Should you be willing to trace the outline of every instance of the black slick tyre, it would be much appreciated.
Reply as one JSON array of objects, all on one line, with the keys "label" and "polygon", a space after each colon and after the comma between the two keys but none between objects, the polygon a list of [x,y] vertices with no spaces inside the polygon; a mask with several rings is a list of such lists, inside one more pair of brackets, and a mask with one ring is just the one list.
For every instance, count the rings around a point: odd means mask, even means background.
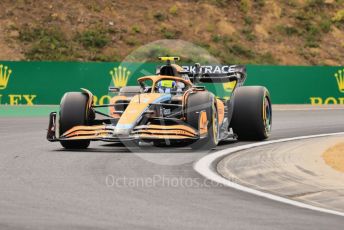
[{"label": "black slick tyre", "polygon": [[217,112],[215,105],[215,100],[216,100],[214,96],[208,92],[204,91],[200,91],[195,93],[188,96],[186,106],[186,115],[187,123],[191,126],[197,130],[199,130],[199,126],[200,112],[205,110],[208,122],[207,127],[208,131],[206,137],[203,138],[190,145],[191,149],[202,150],[209,150],[216,147],[218,143],[218,130],[219,132]]},{"label": "black slick tyre", "polygon": [[[70,129],[75,126],[82,125],[86,125],[88,122],[88,114],[89,112],[87,107],[88,99],[88,95],[78,92],[69,92],[64,94],[63,99],[62,97],[60,105],[59,124],[60,124],[59,129],[60,135],[61,135]],[[90,145],[90,140],[62,140],[60,142],[63,147],[67,149],[85,149]]]},{"label": "black slick tyre", "polygon": [[232,100],[234,100],[234,109],[231,121],[231,125],[233,132],[237,135],[239,140],[263,140],[268,138],[271,130],[272,120],[271,99],[268,91],[265,87],[259,86],[244,86],[236,89],[233,96]]}]

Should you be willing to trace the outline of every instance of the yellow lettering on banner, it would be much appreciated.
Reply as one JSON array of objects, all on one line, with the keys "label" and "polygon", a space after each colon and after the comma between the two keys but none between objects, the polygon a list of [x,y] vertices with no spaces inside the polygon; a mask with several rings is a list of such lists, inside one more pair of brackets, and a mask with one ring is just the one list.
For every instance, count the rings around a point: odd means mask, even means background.
[{"label": "yellow lettering on banner", "polygon": [[10,105],[18,105],[21,100],[22,96],[20,95],[9,95],[10,103]]},{"label": "yellow lettering on banner", "polygon": [[[101,97],[99,101],[99,105],[109,104],[108,103],[110,102],[111,98],[111,96],[107,95],[105,95]],[[104,101],[104,100],[107,100],[105,104]]]},{"label": "yellow lettering on banner", "polygon": [[328,97],[325,101],[325,104],[337,104],[337,102],[336,98],[332,97]]},{"label": "yellow lettering on banner", "polygon": [[33,100],[38,96],[36,95],[23,95],[23,97],[26,101],[26,104],[29,105],[34,105]]},{"label": "yellow lettering on banner", "polygon": [[312,97],[310,98],[311,102],[311,105],[322,105],[323,103],[323,102],[322,98],[318,97]]},{"label": "yellow lettering on banner", "polygon": [[93,95],[93,105],[100,105],[109,104],[112,97],[108,95],[104,95],[99,98],[98,97],[98,96]]},{"label": "yellow lettering on banner", "polygon": [[344,98],[342,97],[340,98],[338,98],[339,104],[344,104]]},{"label": "yellow lettering on banner", "polygon": [[98,99],[98,97],[94,95],[93,96],[93,105],[97,105]]}]

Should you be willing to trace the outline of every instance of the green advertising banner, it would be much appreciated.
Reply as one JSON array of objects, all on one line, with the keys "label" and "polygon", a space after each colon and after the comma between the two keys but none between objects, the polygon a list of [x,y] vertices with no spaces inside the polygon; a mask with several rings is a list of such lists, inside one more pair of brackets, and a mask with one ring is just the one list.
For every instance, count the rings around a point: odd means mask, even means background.
[{"label": "green advertising banner", "polygon": [[145,69],[139,63],[128,63],[124,64],[118,63],[89,63],[67,62],[0,62],[0,104],[14,105],[25,104],[31,105],[36,104],[46,105],[59,104],[61,98],[65,92],[72,91],[80,91],[80,88],[86,88],[95,94],[95,100],[97,104],[103,104],[108,102],[108,87],[116,82],[116,86],[135,85],[137,77],[145,75],[139,72],[145,70],[145,73],[150,73],[147,71],[155,72],[155,65],[151,64],[144,64]]},{"label": "green advertising banner", "polygon": [[[80,91],[80,88],[86,88],[95,94],[95,104],[103,104],[108,103],[110,97],[108,94],[108,87],[114,85],[118,87],[129,85],[136,85],[137,78],[142,76],[155,74],[157,65],[162,63],[121,63],[115,62],[109,63],[95,63],[89,62],[85,63],[77,62],[18,62],[0,61],[0,105],[50,105],[59,104],[61,98],[66,91]],[[262,85],[269,89],[274,104],[311,104],[315,105],[326,104],[344,104],[344,67],[316,67],[294,66],[263,66],[247,65],[247,72],[248,76],[245,85]],[[210,90],[215,91],[223,90],[223,86],[206,85]]]},{"label": "green advertising banner", "polygon": [[312,67],[300,66],[247,66],[248,76],[246,85],[261,85],[266,86],[269,90],[274,104],[310,104],[314,105],[331,104],[344,104],[344,67],[339,67],[317,66]]}]

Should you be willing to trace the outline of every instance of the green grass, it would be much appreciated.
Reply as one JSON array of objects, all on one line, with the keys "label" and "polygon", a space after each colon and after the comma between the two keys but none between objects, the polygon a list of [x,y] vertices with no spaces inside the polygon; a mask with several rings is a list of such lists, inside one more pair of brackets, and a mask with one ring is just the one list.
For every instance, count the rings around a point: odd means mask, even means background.
[{"label": "green grass", "polygon": [[212,41],[216,43],[218,43],[222,41],[222,36],[218,34],[212,34]]},{"label": "green grass", "polygon": [[312,8],[320,8],[324,6],[325,5],[325,1],[323,0],[308,0],[307,3],[306,7],[307,9]]},{"label": "green grass", "polygon": [[139,41],[134,38],[136,37],[133,37],[129,36],[125,38],[126,45],[127,44],[130,46],[137,46],[139,43]]},{"label": "green grass", "polygon": [[335,15],[334,17],[333,15],[332,21],[337,23],[344,22],[344,9],[342,9],[338,11],[337,12]]},{"label": "green grass", "polygon": [[[31,60],[44,60],[67,61],[74,60],[97,61],[111,61],[120,60],[133,50],[139,47],[143,42],[161,39],[184,39],[202,47],[207,50],[222,62],[243,63],[271,64],[276,63],[272,50],[268,53],[261,53],[254,43],[275,42],[285,42],[287,37],[292,37],[298,49],[313,47],[319,47],[325,34],[330,32],[335,26],[339,29],[344,28],[344,12],[342,8],[343,0],[335,0],[332,4],[325,3],[325,0],[306,0],[306,4],[300,4],[297,0],[281,1],[278,5],[282,8],[281,20],[277,19],[273,29],[267,27],[268,38],[262,38],[255,34],[255,25],[259,25],[262,19],[260,12],[264,12],[270,7],[265,0],[238,0],[234,1],[226,0],[195,0],[203,4],[212,4],[212,8],[232,7],[237,13],[235,21],[231,15],[226,18],[228,23],[237,23],[235,32],[229,36],[221,31],[217,24],[218,20],[217,16],[211,17],[205,21],[198,35],[191,35],[174,24],[173,17],[183,17],[186,10],[177,3],[167,4],[165,9],[147,11],[147,20],[153,23],[151,27],[141,24],[130,24],[122,27],[116,22],[110,25],[106,22],[85,24],[85,29],[79,32],[75,27],[73,31],[63,32],[56,22],[57,19],[50,15],[42,19],[41,23],[33,27],[32,24],[24,25],[9,26],[8,30],[18,30],[20,42],[23,46],[25,58]],[[92,12],[101,12],[99,6],[93,0],[85,4],[86,8]],[[173,51],[165,51],[161,49],[163,54],[152,50],[147,53],[149,59],[156,60],[152,55],[172,55]],[[193,28],[196,22],[187,19],[186,26]],[[70,15],[69,19],[77,20],[77,16]],[[10,41],[10,36],[6,41]]]},{"label": "green grass", "polygon": [[25,43],[31,43],[31,46],[26,50],[25,54],[28,59],[33,60],[70,60],[75,54],[72,44],[67,40],[62,32],[58,28],[54,27],[48,28],[37,27],[33,27],[24,26],[19,32],[19,40]]},{"label": "green grass", "polygon": [[276,29],[281,35],[286,36],[291,36],[298,35],[299,33],[298,29],[292,26],[284,25],[279,25],[275,27],[277,28]]},{"label": "green grass", "polygon": [[254,58],[254,52],[250,49],[245,47],[238,44],[235,44],[228,47],[230,53],[232,53],[234,55],[243,57],[251,59],[252,58]]},{"label": "green grass", "polygon": [[207,0],[207,2],[209,2],[211,4],[222,7],[227,5],[229,0]]},{"label": "green grass", "polygon": [[331,20],[338,28],[343,30],[344,28],[344,9],[340,10],[336,13],[334,17],[331,18]]},{"label": "green grass", "polygon": [[132,27],[132,31],[135,33],[140,33],[141,31],[140,27],[137,25],[135,25]]},{"label": "green grass", "polygon": [[165,27],[162,27],[160,31],[164,37],[164,38],[169,39],[177,39],[181,36],[182,32],[178,30],[173,29],[169,29]]},{"label": "green grass", "polygon": [[239,8],[243,13],[247,13],[249,11],[250,5],[250,0],[240,0],[240,3]]},{"label": "green grass", "polygon": [[249,26],[253,24],[253,22],[254,22],[252,17],[248,16],[245,16],[244,19],[245,24]]},{"label": "green grass", "polygon": [[247,28],[242,29],[241,33],[242,33],[247,41],[255,41],[257,37],[256,36],[253,32],[253,29],[249,27],[245,27]]},{"label": "green grass", "polygon": [[[264,0],[254,0],[253,3],[255,7],[260,7],[260,8],[265,6],[266,5],[266,1]],[[286,2],[288,2],[287,0]]]},{"label": "green grass", "polygon": [[174,16],[176,16],[178,13],[178,9],[177,5],[174,5],[169,8],[169,13]]},{"label": "green grass", "polygon": [[298,10],[295,15],[296,22],[294,26],[298,30],[298,34],[304,41],[305,47],[318,47],[321,42],[323,35],[331,31],[331,28],[333,23],[331,19],[328,14],[324,11],[326,8],[326,4],[324,0],[308,0],[306,5]]},{"label": "green grass", "polygon": [[158,12],[154,14],[153,17],[158,21],[163,21],[168,18],[161,12]]},{"label": "green grass", "polygon": [[79,42],[86,48],[102,48],[106,46],[110,41],[110,39],[106,30],[102,28],[92,28],[94,29],[89,29],[77,34],[75,38],[75,40]]}]

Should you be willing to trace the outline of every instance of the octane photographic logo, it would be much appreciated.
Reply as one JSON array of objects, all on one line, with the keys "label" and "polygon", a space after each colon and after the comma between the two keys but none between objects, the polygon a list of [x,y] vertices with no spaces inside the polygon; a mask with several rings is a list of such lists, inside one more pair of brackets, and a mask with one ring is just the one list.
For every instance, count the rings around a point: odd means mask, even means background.
[{"label": "octane photographic logo", "polygon": [[[122,87],[127,85],[130,80],[129,78],[137,78],[152,75],[156,75],[156,66],[163,65],[165,64],[158,61],[158,57],[164,57],[168,56],[181,57],[181,61],[175,64],[180,64],[186,61],[191,64],[187,66],[191,72],[194,67],[191,63],[199,62],[205,67],[204,71],[222,71],[224,70],[213,69],[209,69],[213,66],[222,66],[218,59],[209,54],[206,50],[192,43],[181,40],[172,40],[166,39],[149,43],[136,49],[123,59],[118,68],[110,71],[110,75],[112,79],[109,86]],[[127,149],[128,149],[139,157],[149,162],[161,165],[180,165],[193,162],[196,159],[208,153],[207,151],[200,152],[193,150],[189,147],[181,147],[177,148],[173,147],[163,147],[153,146],[152,144],[141,142],[140,144],[124,141],[123,142]],[[144,98],[142,97],[139,101],[143,102]],[[157,62],[153,66],[152,62]],[[165,141],[169,144],[169,139]]]},{"label": "octane photographic logo", "polygon": [[109,72],[112,79],[112,82],[115,87],[121,88],[126,86],[129,78],[132,72],[125,67],[120,66],[118,67],[119,68],[115,67]]},{"label": "octane photographic logo", "polygon": [[[13,93],[15,94],[11,94],[3,95],[5,94],[0,94],[0,104],[19,105],[19,104],[32,105],[34,104],[34,100],[37,96],[38,95],[21,94]],[[0,90],[6,90],[13,71],[9,66],[4,65],[0,63]]]},{"label": "octane photographic logo", "polygon": [[5,65],[0,64],[0,90],[6,89],[9,79],[11,75],[12,71],[8,66],[3,66]]},{"label": "octane photographic logo", "polygon": [[[310,97],[310,101],[312,105],[319,105],[338,104],[344,104],[344,97],[335,97],[331,96],[331,97],[324,98],[320,97]],[[340,93],[344,93],[344,68],[337,70],[331,77],[333,78],[336,83],[338,90]]]}]

